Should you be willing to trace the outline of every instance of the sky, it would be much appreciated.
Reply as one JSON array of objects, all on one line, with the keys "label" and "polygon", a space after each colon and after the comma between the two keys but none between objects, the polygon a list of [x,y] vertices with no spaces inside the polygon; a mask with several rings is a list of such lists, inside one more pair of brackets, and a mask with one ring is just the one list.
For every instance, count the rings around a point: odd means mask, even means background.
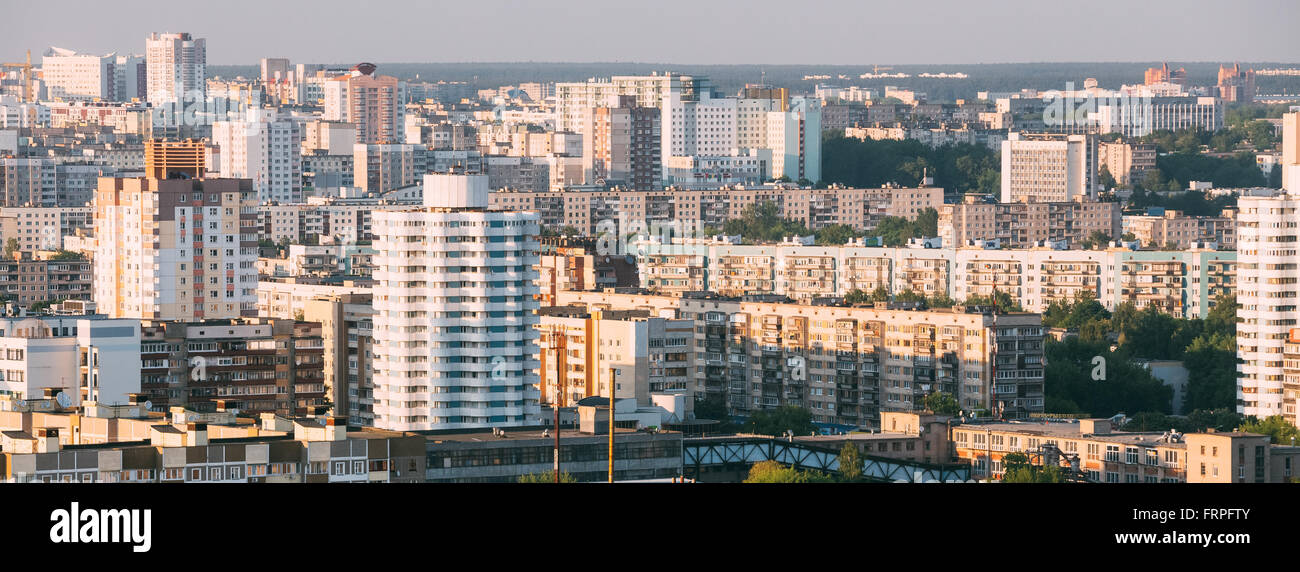
[{"label": "sky", "polygon": [[36,61],[49,45],[91,53],[142,52],[149,32],[187,32],[207,39],[209,65],[256,64],[261,57],[287,57],[296,63],[547,62],[629,62],[688,64],[803,64],[846,65],[1011,63],[1015,62],[1232,61],[1300,62],[1300,3],[1295,0],[987,0],[980,2],[957,0],[656,0],[635,2],[619,0],[407,0],[223,0],[205,2],[125,0],[0,0],[0,61],[19,61],[28,48]]}]

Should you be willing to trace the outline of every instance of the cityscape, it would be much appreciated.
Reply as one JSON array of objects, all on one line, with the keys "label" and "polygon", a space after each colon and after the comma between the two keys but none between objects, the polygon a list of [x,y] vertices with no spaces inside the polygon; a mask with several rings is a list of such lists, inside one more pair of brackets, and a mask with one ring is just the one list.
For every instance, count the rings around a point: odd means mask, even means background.
[{"label": "cityscape", "polygon": [[[963,57],[908,64],[876,60],[762,64],[705,55],[693,63],[442,63],[434,53],[386,64],[357,43],[352,61],[331,64],[272,52],[253,60],[208,59],[225,45],[261,52],[257,36],[206,33],[198,14],[144,35],[113,35],[114,52],[79,44],[75,31],[0,51],[0,478],[6,483],[901,483],[1058,484],[1300,483],[1300,301],[1300,45],[1255,61],[1133,57],[1108,63],[977,63]],[[613,60],[593,44],[584,61]]]}]

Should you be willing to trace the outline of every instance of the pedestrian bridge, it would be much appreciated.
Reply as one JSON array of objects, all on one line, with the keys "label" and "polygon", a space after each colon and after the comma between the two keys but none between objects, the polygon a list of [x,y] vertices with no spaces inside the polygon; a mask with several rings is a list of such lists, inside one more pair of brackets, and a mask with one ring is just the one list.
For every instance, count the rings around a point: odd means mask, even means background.
[{"label": "pedestrian bridge", "polygon": [[[839,451],[815,445],[765,436],[745,436],[694,437],[683,440],[683,468],[686,474],[698,477],[702,471],[725,469],[739,470],[763,461],[776,461],[803,470],[815,470],[829,473],[839,471]],[[965,482],[971,480],[970,467],[964,464],[934,464],[868,455],[864,455],[863,476],[868,480],[882,482]]]}]

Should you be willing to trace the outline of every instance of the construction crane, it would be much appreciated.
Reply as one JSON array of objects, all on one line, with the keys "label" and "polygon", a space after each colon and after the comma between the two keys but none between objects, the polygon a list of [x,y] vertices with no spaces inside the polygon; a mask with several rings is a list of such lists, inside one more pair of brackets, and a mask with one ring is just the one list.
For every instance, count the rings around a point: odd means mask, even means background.
[{"label": "construction crane", "polygon": [[26,63],[0,63],[0,68],[17,69],[22,71],[23,77],[23,87],[22,100],[25,102],[34,102],[35,100],[32,88],[32,74],[31,53],[30,49],[26,51]]},{"label": "construction crane", "polygon": [[882,71],[888,71],[895,69],[891,66],[887,66],[873,65],[873,74],[878,74]]}]

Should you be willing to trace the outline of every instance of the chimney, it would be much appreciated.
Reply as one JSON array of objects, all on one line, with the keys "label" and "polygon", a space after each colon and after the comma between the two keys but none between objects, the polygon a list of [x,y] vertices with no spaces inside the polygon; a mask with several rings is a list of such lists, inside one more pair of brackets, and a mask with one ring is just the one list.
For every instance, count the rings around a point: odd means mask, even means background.
[{"label": "chimney", "polygon": [[185,446],[206,446],[208,442],[207,424],[200,422],[189,422],[185,424]]},{"label": "chimney", "polygon": [[34,430],[37,441],[36,452],[41,453],[56,453],[60,451],[59,430],[56,428],[38,428]]}]

